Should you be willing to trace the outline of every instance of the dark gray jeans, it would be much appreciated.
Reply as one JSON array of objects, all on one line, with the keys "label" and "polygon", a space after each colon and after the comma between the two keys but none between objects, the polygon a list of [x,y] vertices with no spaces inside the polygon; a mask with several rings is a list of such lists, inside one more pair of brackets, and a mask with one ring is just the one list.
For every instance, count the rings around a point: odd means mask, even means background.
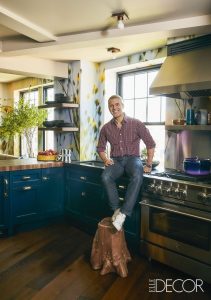
[{"label": "dark gray jeans", "polygon": [[115,181],[122,176],[124,172],[128,175],[130,180],[126,193],[123,205],[121,207],[121,212],[128,216],[131,216],[143,179],[143,166],[141,161],[139,157],[129,156],[125,156],[123,157],[119,157],[113,158],[114,164],[106,167],[102,174],[102,180],[108,196],[110,206],[113,211],[120,207],[120,203],[119,198],[117,187]]}]

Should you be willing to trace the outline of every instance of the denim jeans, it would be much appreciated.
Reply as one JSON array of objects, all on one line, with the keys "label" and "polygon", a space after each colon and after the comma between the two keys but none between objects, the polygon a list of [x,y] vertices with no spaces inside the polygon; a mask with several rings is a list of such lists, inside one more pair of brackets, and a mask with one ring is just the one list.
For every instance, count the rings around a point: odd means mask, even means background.
[{"label": "denim jeans", "polygon": [[139,157],[129,156],[125,156],[123,157],[119,157],[113,158],[114,164],[106,167],[102,174],[102,180],[108,196],[109,202],[110,207],[113,211],[120,207],[120,203],[119,198],[117,187],[115,181],[120,178],[125,172],[129,178],[129,185],[128,185],[124,201],[121,207],[120,211],[126,215],[131,216],[134,207],[136,202],[137,198],[143,179],[143,166],[141,161]]}]

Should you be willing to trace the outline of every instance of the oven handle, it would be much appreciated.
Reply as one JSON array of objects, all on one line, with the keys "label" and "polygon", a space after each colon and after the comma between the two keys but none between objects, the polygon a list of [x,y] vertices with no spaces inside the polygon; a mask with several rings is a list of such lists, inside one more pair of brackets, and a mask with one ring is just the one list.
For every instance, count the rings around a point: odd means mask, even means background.
[{"label": "oven handle", "polygon": [[211,222],[211,219],[204,217],[193,214],[191,214],[188,212],[180,211],[176,210],[166,207],[164,207],[162,206],[149,203],[149,201],[148,200],[144,200],[140,202],[141,205],[155,208],[165,211],[172,212],[177,214],[186,216],[201,220]]}]

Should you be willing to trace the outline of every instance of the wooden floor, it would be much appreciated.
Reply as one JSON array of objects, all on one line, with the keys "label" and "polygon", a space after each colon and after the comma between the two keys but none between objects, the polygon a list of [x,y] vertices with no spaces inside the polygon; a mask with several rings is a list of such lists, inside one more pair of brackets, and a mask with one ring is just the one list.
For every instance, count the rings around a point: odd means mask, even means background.
[{"label": "wooden floor", "polygon": [[133,260],[128,264],[129,274],[127,278],[121,278],[115,274],[110,274],[101,276],[99,271],[92,270],[89,261],[91,246],[93,237],[68,224],[62,223],[31,231],[31,232],[20,233],[13,237],[0,239],[0,300],[25,300],[29,299],[38,300],[95,300],[99,299],[108,300],[171,299],[207,299],[211,299],[211,289],[210,285],[203,285],[204,293],[157,293],[149,292],[149,279],[159,278],[164,280],[168,278],[174,279],[181,278],[186,279],[191,277],[156,262],[149,263],[148,260],[132,252],[131,253]]}]

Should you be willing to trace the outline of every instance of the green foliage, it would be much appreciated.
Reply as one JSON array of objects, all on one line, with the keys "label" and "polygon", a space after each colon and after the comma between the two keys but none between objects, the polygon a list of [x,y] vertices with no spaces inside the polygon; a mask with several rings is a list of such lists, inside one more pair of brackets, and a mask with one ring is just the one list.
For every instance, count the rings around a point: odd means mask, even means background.
[{"label": "green foliage", "polygon": [[26,133],[27,130],[29,130],[34,127],[41,126],[43,122],[46,118],[47,117],[47,113],[44,109],[39,109],[35,106],[30,104],[22,99],[20,99],[16,107],[11,111],[7,113],[6,114],[2,119],[2,123],[0,129],[0,138],[10,137],[15,135],[16,133],[19,134]]}]

